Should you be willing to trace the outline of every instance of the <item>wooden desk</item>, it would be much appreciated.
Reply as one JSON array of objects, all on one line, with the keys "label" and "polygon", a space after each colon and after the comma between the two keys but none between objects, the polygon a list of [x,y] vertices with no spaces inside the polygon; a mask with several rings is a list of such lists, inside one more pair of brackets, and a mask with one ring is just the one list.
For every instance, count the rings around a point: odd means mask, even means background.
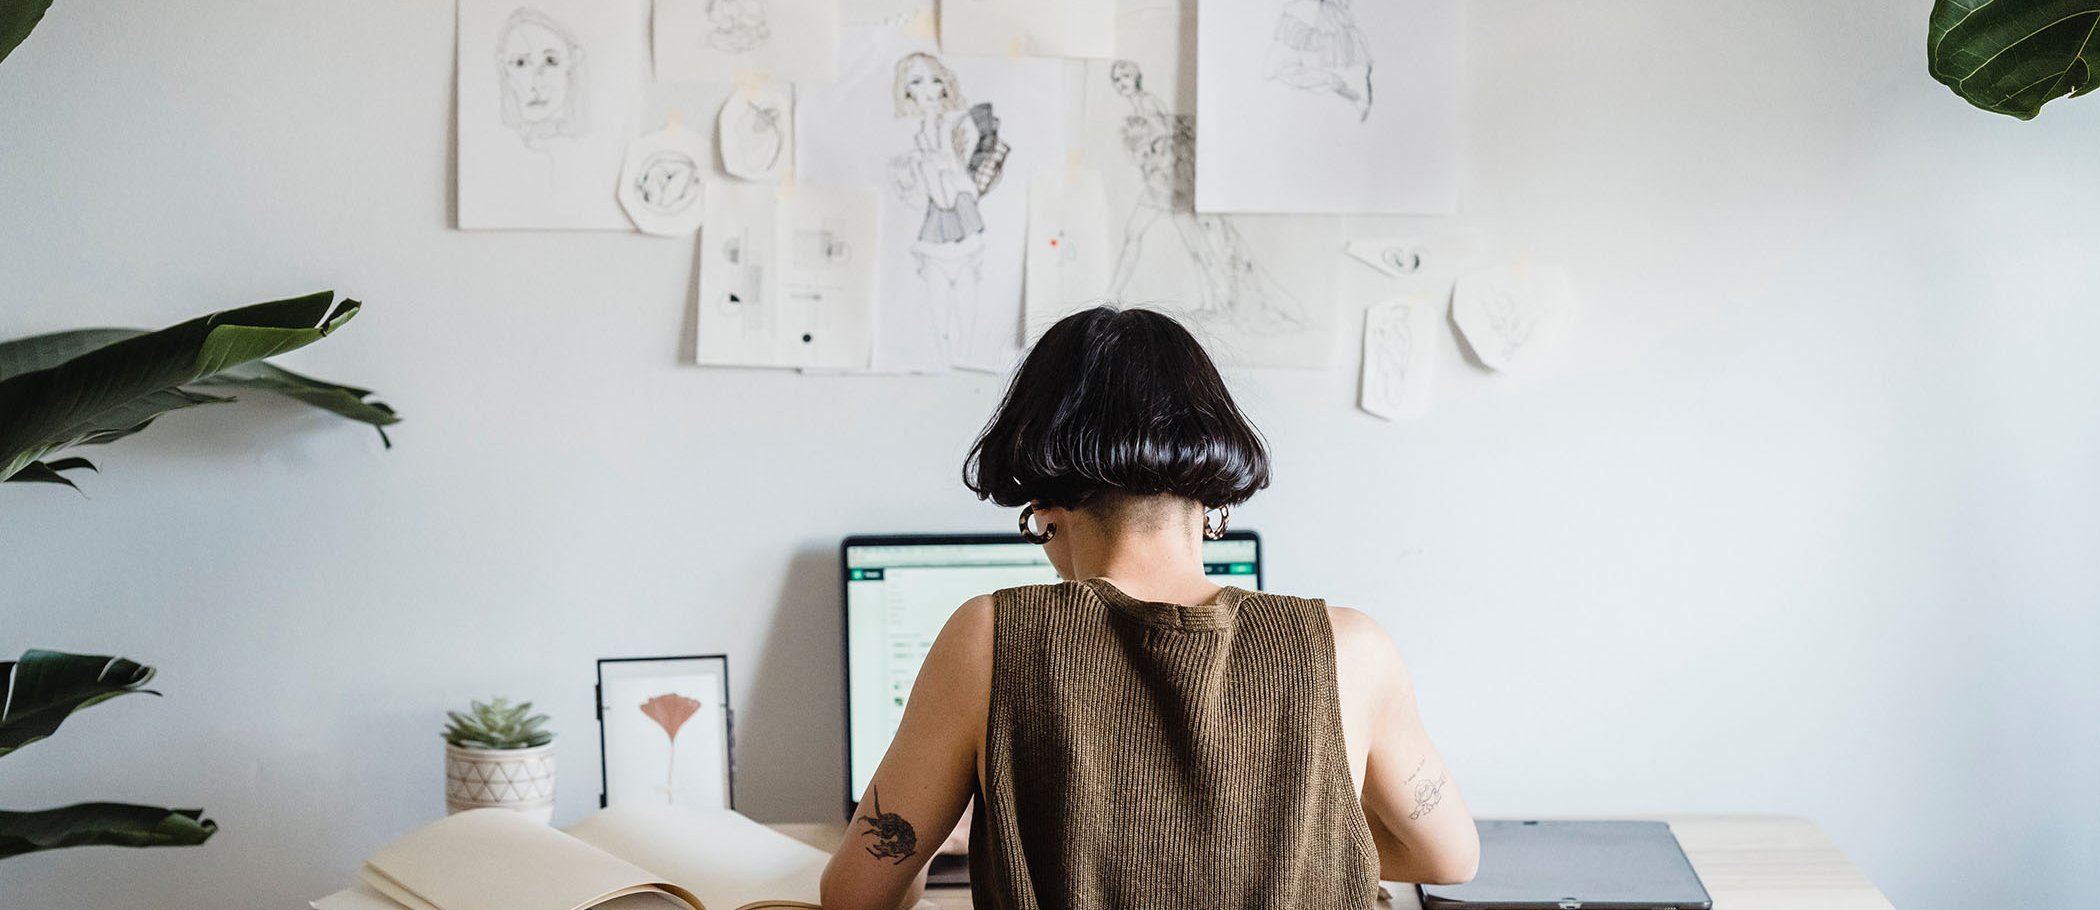
[{"label": "wooden desk", "polygon": [[[1715,910],[1894,910],[1887,900],[1819,828],[1807,819],[1783,816],[1715,815],[1665,817],[1713,899]],[[777,824],[776,829],[829,852],[837,847],[843,828],[835,823]],[[972,902],[967,888],[930,888],[919,910],[970,910]],[[1412,887],[1389,886],[1395,910],[1415,910],[1421,905]]]}]

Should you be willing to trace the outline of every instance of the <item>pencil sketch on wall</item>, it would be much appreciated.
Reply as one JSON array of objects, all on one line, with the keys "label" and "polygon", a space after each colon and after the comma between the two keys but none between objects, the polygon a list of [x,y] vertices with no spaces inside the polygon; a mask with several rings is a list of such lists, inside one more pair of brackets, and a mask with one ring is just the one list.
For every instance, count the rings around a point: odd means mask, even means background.
[{"label": "pencil sketch on wall", "polygon": [[1222,320],[1248,332],[1297,332],[1309,327],[1305,313],[1282,286],[1272,280],[1240,231],[1226,215],[1196,215],[1192,206],[1194,187],[1194,118],[1169,112],[1159,98],[1144,89],[1142,68],[1131,60],[1117,60],[1110,67],[1109,78],[1115,90],[1130,106],[1122,122],[1123,147],[1142,187],[1123,222],[1121,241],[1107,292],[1112,299],[1123,296],[1138,268],[1146,239],[1165,221],[1197,273],[1196,297],[1182,312],[1199,321]]},{"label": "pencil sketch on wall", "polygon": [[674,125],[636,139],[629,147],[622,169],[616,196],[639,231],[662,236],[689,236],[698,228],[705,213],[701,202],[705,177],[706,137],[680,126]]},{"label": "pencil sketch on wall", "polygon": [[615,196],[640,103],[639,86],[643,49],[632,38],[642,28],[643,0],[458,0],[455,64],[458,226],[463,229],[631,229],[632,225]]},{"label": "pencil sketch on wall", "polygon": [[915,51],[896,61],[893,86],[894,117],[913,121],[912,147],[890,160],[892,187],[903,200],[924,212],[911,249],[931,303],[932,325],[945,359],[951,363],[972,362],[983,267],[985,222],[980,212],[980,199],[998,185],[1010,147],[1000,139],[991,103],[968,104],[956,74],[935,55]]},{"label": "pencil sketch on wall", "polygon": [[1564,338],[1572,319],[1572,301],[1565,274],[1551,266],[1521,261],[1501,268],[1471,273],[1460,278],[1452,291],[1452,317],[1474,355],[1484,365],[1497,371],[1517,372],[1534,367]]},{"label": "pencil sketch on wall", "polygon": [[873,191],[788,190],[768,185],[732,182],[710,187],[696,298],[697,318],[696,361],[703,364],[831,369],[865,369],[872,345],[874,261],[861,253],[870,248],[876,229],[876,201]]},{"label": "pencil sketch on wall", "polygon": [[1457,207],[1465,72],[1465,0],[1370,2],[1363,0],[1196,0],[1201,12],[1193,21],[1193,95],[1200,165],[1196,175],[1195,210],[1204,213],[1259,214],[1446,214]]},{"label": "pencil sketch on wall", "polygon": [[834,75],[839,0],[653,0],[654,12],[651,39],[657,78],[666,81],[740,82],[757,73],[782,81],[829,81]]},{"label": "pencil sketch on wall", "polygon": [[767,0],[707,0],[706,15],[710,29],[703,40],[717,50],[730,53],[744,53],[760,48],[771,36],[768,18]]},{"label": "pencil sketch on wall", "polygon": [[1355,22],[1350,0],[1287,0],[1276,21],[1264,67],[1264,78],[1307,92],[1330,94],[1348,103],[1357,111],[1359,121],[1368,120],[1373,104],[1372,75],[1373,59],[1368,39]]},{"label": "pencil sketch on wall", "polygon": [[503,121],[528,148],[542,149],[553,136],[582,136],[588,131],[584,50],[570,29],[538,9],[523,6],[513,11],[505,22],[497,42],[496,61]]},{"label": "pencil sketch on wall", "polygon": [[659,214],[674,214],[690,208],[699,195],[699,167],[692,157],[679,150],[664,150],[652,154],[643,163],[634,184],[643,207]]},{"label": "pencil sketch on wall", "polygon": [[1426,229],[1417,233],[1351,240],[1345,249],[1348,255],[1385,276],[1425,289],[1450,282],[1478,256],[1485,246],[1484,236],[1476,227]]},{"label": "pencil sketch on wall", "polygon": [[1422,416],[1428,409],[1436,316],[1439,308],[1430,298],[1396,300],[1370,307],[1366,311],[1360,396],[1360,407],[1368,413],[1390,420]]},{"label": "pencil sketch on wall", "polygon": [[1064,66],[1050,59],[950,55],[941,52],[927,29],[874,25],[855,29],[840,42],[838,81],[794,86],[793,178],[798,187],[879,187],[880,229],[866,259],[879,263],[877,324],[870,370],[882,372],[1009,371],[1020,352],[1031,178],[1045,169],[1065,167]]},{"label": "pencil sketch on wall", "polygon": [[725,101],[718,119],[717,129],[724,169],[733,176],[756,181],[773,181],[784,171],[792,156],[792,117],[790,99],[780,90],[770,87],[737,90]]}]

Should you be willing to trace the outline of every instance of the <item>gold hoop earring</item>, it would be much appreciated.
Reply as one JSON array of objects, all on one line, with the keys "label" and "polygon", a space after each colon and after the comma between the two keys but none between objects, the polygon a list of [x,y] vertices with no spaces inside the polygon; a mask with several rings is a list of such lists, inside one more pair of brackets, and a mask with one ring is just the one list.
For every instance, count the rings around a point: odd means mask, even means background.
[{"label": "gold hoop earring", "polygon": [[1030,521],[1035,512],[1035,507],[1032,503],[1024,507],[1020,514],[1018,523],[1020,536],[1029,543],[1039,545],[1044,544],[1052,540],[1056,532],[1056,525],[1052,523],[1046,524],[1041,532],[1037,532],[1031,528]]},{"label": "gold hoop earring", "polygon": [[1205,515],[1203,537],[1208,540],[1222,540],[1226,535],[1229,523],[1230,505],[1221,505],[1218,509],[1219,514],[1217,523],[1214,528],[1211,523],[1207,509]]}]

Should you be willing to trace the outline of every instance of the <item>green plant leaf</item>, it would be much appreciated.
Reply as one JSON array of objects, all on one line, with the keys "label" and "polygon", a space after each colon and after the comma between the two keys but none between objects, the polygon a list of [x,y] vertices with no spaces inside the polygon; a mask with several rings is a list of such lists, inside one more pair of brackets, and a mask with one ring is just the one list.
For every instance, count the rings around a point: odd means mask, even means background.
[{"label": "green plant leaf", "polygon": [[0,61],[4,61],[9,54],[27,38],[51,4],[51,0],[0,0]]},{"label": "green plant leaf", "polygon": [[2084,95],[2096,88],[2096,68],[2100,68],[2100,0],[1936,0],[1931,16],[1928,43],[1929,68],[1936,79],[1979,108],[2028,120],[2037,115],[2043,105],[2060,97]]},{"label": "green plant leaf", "polygon": [[[230,368],[196,383],[200,386],[266,390],[374,427],[389,448],[391,444],[383,428],[401,421],[394,410],[383,402],[368,400],[373,391],[305,376],[264,361],[257,361]],[[114,342],[146,334],[145,330],[120,328],[93,328],[60,332],[0,342],[0,380],[34,370],[45,369]],[[145,426],[143,420],[117,436],[127,435]],[[233,400],[206,396],[208,403]],[[189,395],[202,395],[194,390],[178,390]]]},{"label": "green plant leaf", "polygon": [[92,471],[100,471],[85,458],[74,457],[46,462],[34,462],[7,479],[8,482],[36,482],[55,483],[77,490],[78,486],[59,472],[83,468]]},{"label": "green plant leaf", "polygon": [[146,330],[122,328],[86,328],[26,337],[0,342],[0,380],[5,380],[21,374],[54,367],[76,357],[114,342],[147,334]]},{"label": "green plant leaf", "polygon": [[382,402],[369,400],[374,393],[370,390],[328,382],[293,372],[263,361],[257,361],[230,368],[199,382],[205,386],[223,386],[266,390],[374,427],[380,434],[383,444],[390,448],[391,444],[383,428],[400,421],[393,408]]},{"label": "green plant leaf", "polygon": [[219,828],[215,821],[203,818],[201,809],[172,809],[117,803],[86,803],[33,812],[0,812],[0,859],[40,850],[93,845],[140,847],[199,845],[209,839]]},{"label": "green plant leaf", "polygon": [[[215,313],[165,329],[114,341],[53,365],[0,379],[0,481],[52,452],[72,445],[107,441],[137,431],[180,398],[192,405],[222,399],[176,388],[204,380],[234,367],[301,347],[329,334],[356,315],[360,304],[350,299],[335,305],[333,292],[320,293]],[[51,354],[18,353],[18,361]]]},{"label": "green plant leaf", "polygon": [[17,662],[0,662],[0,676],[5,678],[6,689],[0,696],[0,757],[50,735],[74,712],[124,694],[139,692],[156,693],[141,688],[155,674],[153,669],[122,658],[74,654],[44,650],[27,650]]}]

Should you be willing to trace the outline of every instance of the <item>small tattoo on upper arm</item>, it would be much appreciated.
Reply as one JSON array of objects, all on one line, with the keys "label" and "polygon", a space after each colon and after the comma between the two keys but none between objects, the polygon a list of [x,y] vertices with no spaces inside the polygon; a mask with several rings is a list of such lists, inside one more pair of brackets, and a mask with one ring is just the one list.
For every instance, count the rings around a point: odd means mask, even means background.
[{"label": "small tattoo on upper arm", "polygon": [[879,805],[879,792],[871,787],[870,796],[873,814],[859,817],[858,821],[867,823],[870,827],[861,834],[878,839],[876,844],[864,846],[868,853],[878,859],[893,859],[896,866],[916,854],[916,835],[912,825],[896,813],[883,813]]},{"label": "small tattoo on upper arm", "polygon": [[1407,776],[1405,783],[1412,784],[1420,773],[1424,765],[1426,765],[1426,757],[1418,759],[1417,767]]},{"label": "small tattoo on upper arm", "polygon": [[1441,801],[1443,788],[1446,782],[1446,777],[1440,774],[1433,782],[1425,781],[1415,784],[1413,792],[1415,807],[1408,817],[1412,820],[1417,820],[1430,814]]}]

